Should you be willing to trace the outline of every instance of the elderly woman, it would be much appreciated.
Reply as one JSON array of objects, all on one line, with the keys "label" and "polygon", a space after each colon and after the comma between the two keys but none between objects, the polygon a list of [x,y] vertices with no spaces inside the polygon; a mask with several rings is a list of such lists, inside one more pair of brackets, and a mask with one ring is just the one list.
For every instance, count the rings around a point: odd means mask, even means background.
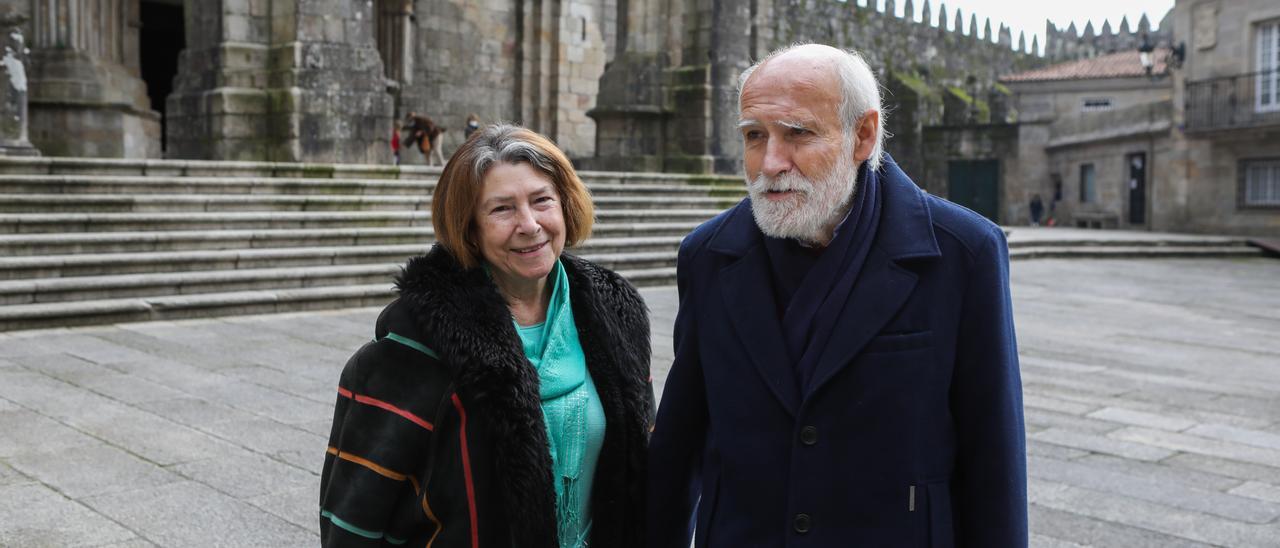
[{"label": "elderly woman", "polygon": [[410,260],[397,280],[398,298],[379,315],[375,337],[351,358],[341,375],[334,419],[321,482],[321,534],[324,545],[467,547],[620,547],[643,546],[646,448],[653,404],[649,372],[650,347],[647,309],[634,287],[613,272],[562,251],[589,236],[594,216],[589,194],[562,152],[544,137],[521,127],[501,125],[484,128],[457,151],[442,173],[433,198],[433,222],[438,243],[427,254]]}]

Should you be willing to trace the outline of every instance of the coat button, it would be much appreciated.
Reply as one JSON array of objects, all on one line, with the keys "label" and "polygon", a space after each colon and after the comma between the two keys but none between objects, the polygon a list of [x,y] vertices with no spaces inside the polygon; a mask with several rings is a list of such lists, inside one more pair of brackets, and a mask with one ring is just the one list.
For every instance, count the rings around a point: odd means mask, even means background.
[{"label": "coat button", "polygon": [[816,444],[818,439],[818,432],[816,426],[804,426],[800,432],[800,439],[801,443],[807,446],[812,446]]},{"label": "coat button", "polygon": [[809,515],[802,513],[795,515],[793,522],[794,529],[797,533],[804,534],[811,530],[811,519]]}]

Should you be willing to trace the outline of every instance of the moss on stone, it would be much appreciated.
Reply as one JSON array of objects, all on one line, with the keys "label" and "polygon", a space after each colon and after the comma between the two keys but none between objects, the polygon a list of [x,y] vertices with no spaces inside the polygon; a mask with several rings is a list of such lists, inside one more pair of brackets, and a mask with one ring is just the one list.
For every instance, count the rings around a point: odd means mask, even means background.
[{"label": "moss on stone", "polygon": [[919,97],[923,98],[936,95],[936,91],[931,87],[924,80],[914,73],[908,72],[890,71],[891,77],[899,82],[904,86],[916,93]]},{"label": "moss on stone", "polygon": [[947,86],[946,90],[957,98],[966,103],[972,103],[973,99],[964,89],[957,86]]}]

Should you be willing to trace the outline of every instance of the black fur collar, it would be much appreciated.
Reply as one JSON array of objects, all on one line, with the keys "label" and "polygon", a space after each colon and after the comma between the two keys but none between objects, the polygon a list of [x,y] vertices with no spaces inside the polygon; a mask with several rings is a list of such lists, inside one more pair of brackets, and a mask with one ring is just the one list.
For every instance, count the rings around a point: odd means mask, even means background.
[{"label": "black fur collar", "polygon": [[[458,393],[486,411],[493,440],[504,440],[493,447],[494,468],[504,472],[502,498],[510,533],[523,546],[555,546],[556,526],[552,469],[540,400],[538,375],[525,358],[506,303],[482,268],[465,269],[439,244],[428,253],[410,260],[396,281],[401,303],[408,305],[422,341],[432,347],[454,371]],[[633,287],[616,274],[568,254],[561,255],[568,276],[575,319],[590,372],[605,405],[609,431],[597,473],[616,474],[638,467],[643,473],[643,440],[626,442],[635,435],[622,435],[628,424],[638,424],[643,436],[653,407],[648,393],[649,335],[647,308]],[[631,506],[617,501],[635,494],[610,493],[600,500],[608,481],[599,481],[593,504],[593,539],[599,542],[611,526],[600,521],[633,520],[640,516],[612,516],[612,510]],[[608,464],[604,461],[611,458],[633,462]],[[626,510],[642,515],[642,508]]]}]

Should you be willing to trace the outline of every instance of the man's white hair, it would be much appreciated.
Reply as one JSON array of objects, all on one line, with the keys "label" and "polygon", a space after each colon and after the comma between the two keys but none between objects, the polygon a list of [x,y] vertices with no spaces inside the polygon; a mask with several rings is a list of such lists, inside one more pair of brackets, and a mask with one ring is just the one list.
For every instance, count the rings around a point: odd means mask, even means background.
[{"label": "man's white hair", "polygon": [[[882,161],[886,114],[881,107],[882,99],[881,88],[872,70],[860,54],[854,50],[846,50],[835,48],[845,54],[835,57],[835,69],[840,82],[841,103],[839,107],[839,112],[846,143],[852,143],[855,129],[865,111],[872,110],[879,112],[879,122],[875,138],[876,142],[868,159],[870,169],[874,170],[879,168]],[[738,104],[741,112],[741,100],[743,87],[756,69],[778,56],[803,46],[812,45],[808,43],[796,43],[775,50],[742,72],[738,82]]]}]

